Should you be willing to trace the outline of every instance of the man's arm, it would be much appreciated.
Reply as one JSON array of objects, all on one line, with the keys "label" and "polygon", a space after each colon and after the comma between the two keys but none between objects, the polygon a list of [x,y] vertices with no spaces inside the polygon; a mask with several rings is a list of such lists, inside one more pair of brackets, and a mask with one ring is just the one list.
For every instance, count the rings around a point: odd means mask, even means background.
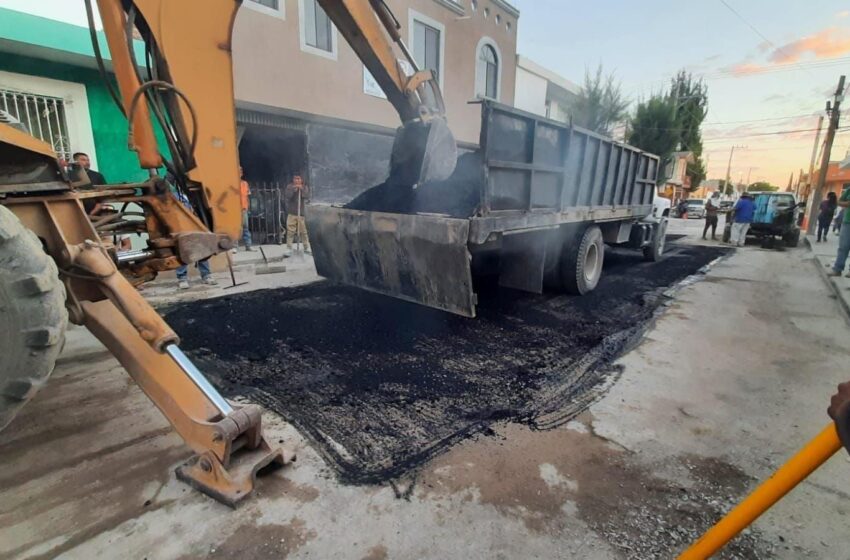
[{"label": "man's arm", "polygon": [[836,394],[832,396],[830,405],[828,409],[828,413],[835,422],[838,433],[845,448],[850,452],[850,382],[846,382],[839,385]]}]

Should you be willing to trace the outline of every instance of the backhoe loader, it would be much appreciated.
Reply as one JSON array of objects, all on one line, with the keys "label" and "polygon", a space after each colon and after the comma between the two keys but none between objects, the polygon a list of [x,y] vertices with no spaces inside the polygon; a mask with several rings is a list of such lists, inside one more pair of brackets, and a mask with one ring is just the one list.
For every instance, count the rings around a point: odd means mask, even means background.
[{"label": "backhoe loader", "polygon": [[[232,249],[241,229],[238,164],[230,39],[240,0],[97,0],[118,89],[109,80],[95,35],[92,0],[85,0],[98,66],[111,94],[128,121],[128,148],[137,154],[140,167],[148,171],[148,180],[133,184],[93,186],[84,171],[60,163],[52,147],[28,134],[23,125],[0,124],[0,423],[2,429],[46,381],[61,350],[68,321],[88,328],[113,354],[196,454],[177,470],[178,479],[231,506],[252,493],[259,470],[289,462],[294,457],[264,440],[259,406],[231,406],[179,348],[179,338],[134,287],[158,274]],[[446,124],[442,96],[432,71],[420,70],[399,36],[400,25],[382,0],[318,0],[325,12],[382,88],[401,119],[391,159],[388,181],[407,189],[421,181],[445,179],[454,171],[458,147]],[[107,239],[126,234],[146,234],[146,246],[140,250],[123,250]],[[144,40],[145,64],[138,64],[134,52],[134,36]],[[98,203],[114,210],[91,217],[86,209]],[[160,150],[155,138],[155,125],[163,132],[167,149]],[[193,211],[179,202],[172,188],[189,198]],[[142,207],[143,221],[133,219],[130,205]]]}]

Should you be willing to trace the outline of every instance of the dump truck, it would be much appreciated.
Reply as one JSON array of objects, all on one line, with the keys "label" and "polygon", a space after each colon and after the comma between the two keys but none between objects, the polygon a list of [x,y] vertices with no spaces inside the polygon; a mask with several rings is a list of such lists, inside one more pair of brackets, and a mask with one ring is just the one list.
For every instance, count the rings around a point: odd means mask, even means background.
[{"label": "dump truck", "polygon": [[448,180],[423,183],[410,190],[388,181],[365,192],[343,207],[311,204],[306,215],[318,274],[337,282],[469,317],[476,316],[476,279],[497,275],[500,286],[537,293],[549,288],[582,295],[593,290],[601,277],[606,245],[638,248],[648,260],[659,260],[664,253],[667,217],[653,214],[659,157],[574,125],[558,122],[490,100],[481,101],[481,125],[479,150],[461,155],[454,174]]}]

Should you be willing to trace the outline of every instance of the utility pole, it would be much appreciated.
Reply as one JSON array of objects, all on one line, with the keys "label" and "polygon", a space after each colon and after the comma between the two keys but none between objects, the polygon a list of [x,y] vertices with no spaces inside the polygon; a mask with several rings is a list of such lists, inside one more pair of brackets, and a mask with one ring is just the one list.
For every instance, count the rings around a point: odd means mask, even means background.
[{"label": "utility pole", "polygon": [[842,75],[839,80],[838,86],[834,96],[832,106],[827,100],[826,111],[830,117],[829,126],[827,130],[822,160],[818,178],[812,199],[809,214],[809,221],[807,231],[809,235],[814,234],[817,212],[823,197],[823,193],[830,160],[832,147],[834,142],[836,131],[839,125],[840,119],[840,105],[844,98],[845,82],[846,76]]},{"label": "utility pole", "polygon": [[748,187],[750,183],[751,173],[753,169],[752,165],[751,167],[749,167],[747,175],[747,180],[746,184]]},{"label": "utility pole", "polygon": [[801,187],[802,183],[803,171],[802,167],[799,171],[798,178],[795,189],[795,198],[799,203],[800,201]]},{"label": "utility pole", "polygon": [[820,115],[818,121],[817,130],[812,151],[809,170],[804,195],[807,199],[811,195],[812,191],[814,169],[814,165],[817,155],[822,128],[824,119],[824,115]]},{"label": "utility pole", "polygon": [[[732,146],[728,163],[726,176],[725,183],[726,186],[730,185],[731,177],[731,167],[734,154],[736,149],[745,149],[745,146]],[[724,187],[724,193],[726,188]]]}]

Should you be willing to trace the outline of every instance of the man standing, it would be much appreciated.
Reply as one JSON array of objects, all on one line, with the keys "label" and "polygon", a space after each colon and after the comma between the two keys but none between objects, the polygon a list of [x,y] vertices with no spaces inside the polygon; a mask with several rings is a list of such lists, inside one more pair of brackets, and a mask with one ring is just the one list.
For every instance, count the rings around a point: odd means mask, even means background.
[{"label": "man standing", "polygon": [[252,247],[252,239],[249,224],[248,214],[250,206],[249,202],[250,188],[248,182],[243,179],[243,169],[240,165],[239,169],[240,177],[240,194],[242,217],[242,239],[246,251],[254,251]]},{"label": "man standing", "polygon": [[[200,274],[202,283],[209,285],[217,285],[217,281],[213,278],[209,264],[209,258],[198,261],[196,264]],[[188,276],[188,265],[183,264],[175,270],[178,281],[178,289],[183,290],[189,289]],[[171,190],[175,197],[189,210],[193,212],[193,207],[188,197],[182,192],[171,185]]]},{"label": "man standing", "polygon": [[681,199],[678,204],[677,207],[679,218],[686,219],[688,218],[688,207],[686,199]]},{"label": "man standing", "polygon": [[734,244],[738,247],[743,247],[746,242],[746,235],[754,218],[755,204],[749,193],[744,192],[733,208],[734,216],[732,227],[730,242]]},{"label": "man standing", "polygon": [[[830,276],[840,276],[844,270],[850,248],[850,227],[847,226],[850,224],[850,214],[847,210],[850,205],[850,187],[846,187],[843,191],[838,201],[838,206],[844,210],[844,216],[839,236],[837,256],[832,269],[828,274]],[[850,272],[847,276],[850,277]]]},{"label": "man standing", "polygon": [[[91,161],[89,155],[83,152],[77,152],[73,154],[73,163],[85,170],[90,181],[91,187],[94,187],[107,184],[105,177],[97,171],[91,168]],[[111,205],[95,201],[95,199],[83,199],[83,205],[86,212],[92,219],[103,215],[107,213],[114,213],[115,211]],[[130,250],[132,246],[131,241],[129,236],[112,236],[112,240],[119,250],[124,251]]]},{"label": "man standing", "polygon": [[704,241],[709,228],[711,228],[711,239],[716,241],[716,231],[718,223],[719,202],[713,197],[709,197],[705,206],[705,224],[702,237]]},{"label": "man standing", "polygon": [[102,174],[91,168],[91,162],[88,154],[81,152],[77,152],[73,154],[73,161],[86,171],[92,186],[105,185],[107,182]]},{"label": "man standing", "polygon": [[287,244],[287,255],[291,255],[292,249],[293,237],[298,234],[307,254],[311,253],[310,245],[305,222],[305,206],[310,197],[309,191],[308,187],[304,184],[303,179],[300,175],[295,175],[291,183],[286,186],[284,194],[285,209],[287,214],[286,225],[287,236],[286,240]]}]

